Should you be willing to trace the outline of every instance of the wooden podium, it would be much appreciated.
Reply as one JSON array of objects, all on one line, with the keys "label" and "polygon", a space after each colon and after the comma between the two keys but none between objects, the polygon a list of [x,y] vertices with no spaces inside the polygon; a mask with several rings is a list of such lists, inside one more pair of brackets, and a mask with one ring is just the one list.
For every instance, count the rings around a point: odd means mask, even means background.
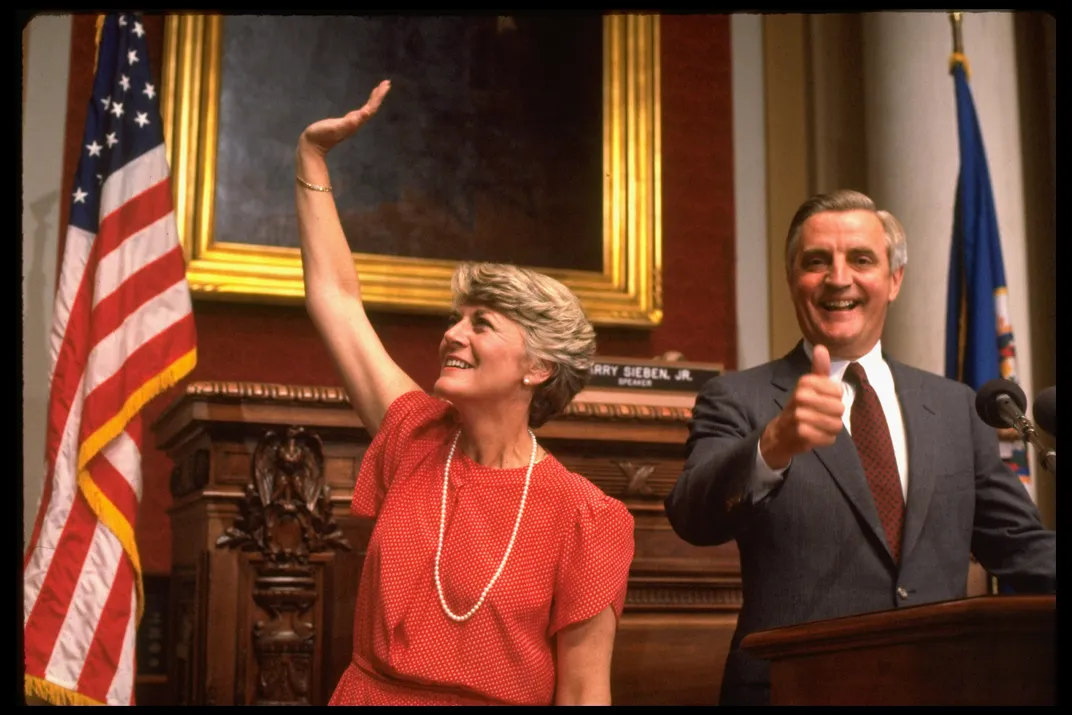
[{"label": "wooden podium", "polygon": [[751,634],[741,644],[747,652],[771,662],[771,705],[1054,705],[1056,701],[1056,596],[984,596],[785,627]]}]

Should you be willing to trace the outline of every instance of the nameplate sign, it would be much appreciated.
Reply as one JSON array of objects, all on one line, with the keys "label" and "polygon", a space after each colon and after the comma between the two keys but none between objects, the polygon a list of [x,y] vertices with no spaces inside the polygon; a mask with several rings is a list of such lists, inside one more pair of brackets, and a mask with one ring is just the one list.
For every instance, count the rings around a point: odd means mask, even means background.
[{"label": "nameplate sign", "polygon": [[593,365],[588,388],[612,388],[648,391],[663,391],[696,393],[710,379],[724,373],[718,364],[636,360],[608,358],[597,358]]}]

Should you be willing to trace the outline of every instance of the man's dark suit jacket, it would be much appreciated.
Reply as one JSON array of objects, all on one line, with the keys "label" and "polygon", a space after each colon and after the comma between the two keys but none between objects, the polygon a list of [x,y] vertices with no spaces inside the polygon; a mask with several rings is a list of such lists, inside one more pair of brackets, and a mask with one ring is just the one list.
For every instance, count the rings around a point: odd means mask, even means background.
[{"label": "man's dark suit jacket", "polygon": [[970,554],[990,573],[1020,592],[1056,592],[1056,534],[1044,528],[1024,486],[1001,460],[996,432],[976,415],[974,391],[963,384],[887,359],[904,416],[909,466],[901,565],[893,562],[855,446],[844,428],[834,444],[794,457],[780,484],[758,503],[752,504],[758,444],[763,427],[783,408],[799,378],[811,368],[802,342],[787,356],[758,367],[713,378],[699,392],[691,421],[685,468],[664,504],[675,533],[694,545],[716,545],[736,539],[739,548],[744,598],[724,673],[721,704],[766,703],[769,696],[769,664],[738,649],[748,633],[781,626],[966,597]]}]

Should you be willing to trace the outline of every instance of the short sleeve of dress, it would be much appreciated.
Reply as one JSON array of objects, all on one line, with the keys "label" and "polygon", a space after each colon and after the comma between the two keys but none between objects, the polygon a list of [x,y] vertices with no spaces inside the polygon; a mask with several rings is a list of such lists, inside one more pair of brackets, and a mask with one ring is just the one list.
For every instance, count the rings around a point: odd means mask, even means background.
[{"label": "short sleeve of dress", "polygon": [[351,505],[352,514],[375,519],[391,485],[403,477],[418,463],[424,452],[434,448],[445,427],[448,404],[422,391],[412,391],[398,397],[391,403],[377,432],[363,457],[355,483]]},{"label": "short sleeve of dress", "polygon": [[586,620],[600,613],[608,606],[612,606],[616,619],[620,618],[625,602],[629,569],[634,555],[634,519],[623,503],[601,493],[597,498],[582,504],[578,509],[573,523],[565,536],[558,566],[550,623],[549,637],[566,626]]}]

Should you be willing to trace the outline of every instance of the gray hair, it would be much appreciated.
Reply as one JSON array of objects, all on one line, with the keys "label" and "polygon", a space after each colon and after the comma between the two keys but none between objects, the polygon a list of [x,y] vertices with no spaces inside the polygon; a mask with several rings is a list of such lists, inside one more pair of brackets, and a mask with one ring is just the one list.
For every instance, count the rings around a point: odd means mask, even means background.
[{"label": "gray hair", "polygon": [[875,214],[882,224],[887,246],[887,255],[891,274],[907,264],[906,234],[900,222],[888,211],[878,210],[873,200],[863,193],[852,190],[843,189],[810,197],[799,207],[790,224],[785,245],[785,258],[787,274],[792,272],[802,227],[807,219],[817,214],[830,211],[849,211],[858,210],[869,211]]},{"label": "gray hair", "polygon": [[451,284],[455,309],[464,304],[482,305],[501,313],[521,326],[527,355],[551,368],[551,376],[535,389],[530,407],[529,425],[535,429],[562,412],[577,393],[587,384],[596,347],[595,332],[578,298],[563,283],[537,272],[507,264],[483,263],[464,263],[455,270]]}]

